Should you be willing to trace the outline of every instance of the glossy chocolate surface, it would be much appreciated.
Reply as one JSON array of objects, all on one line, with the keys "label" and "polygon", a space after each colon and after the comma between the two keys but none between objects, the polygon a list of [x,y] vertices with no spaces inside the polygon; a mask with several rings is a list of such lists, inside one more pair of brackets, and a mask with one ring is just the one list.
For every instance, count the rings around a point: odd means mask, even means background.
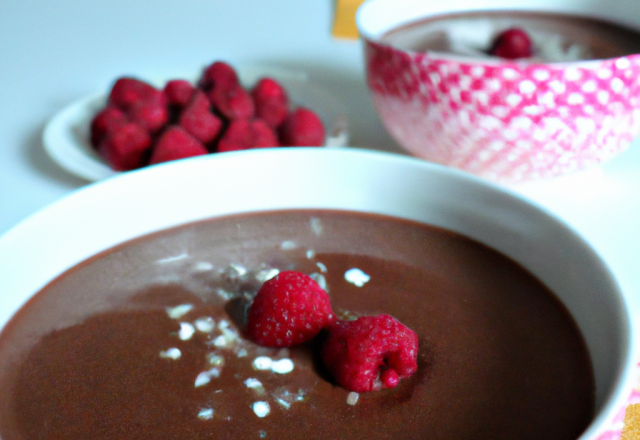
[{"label": "glossy chocolate surface", "polygon": [[[134,240],[92,258],[57,278],[23,307],[0,335],[0,436],[3,440],[86,439],[286,439],[472,439],[576,439],[589,423],[594,412],[594,379],[585,344],[571,317],[551,292],[513,261],[479,243],[442,229],[376,215],[328,211],[288,211],[230,217],[195,223]],[[419,371],[395,388],[356,396],[332,383],[316,360],[314,345],[281,350],[261,348],[241,338],[245,303],[274,268],[300,270],[326,282],[335,312],[341,316],[389,313],[417,332],[420,338]],[[360,286],[344,273],[355,267],[371,278]]]}]

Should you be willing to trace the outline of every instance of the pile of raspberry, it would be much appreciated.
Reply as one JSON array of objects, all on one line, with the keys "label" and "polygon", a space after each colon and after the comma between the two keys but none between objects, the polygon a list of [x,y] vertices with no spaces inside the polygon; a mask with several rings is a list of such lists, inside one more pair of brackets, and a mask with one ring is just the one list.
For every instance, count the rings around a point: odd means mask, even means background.
[{"label": "pile of raspberry", "polygon": [[91,123],[91,144],[112,169],[119,171],[133,170],[147,165],[211,153],[281,146],[322,146],[325,141],[325,130],[322,122],[316,113],[305,107],[292,108],[286,90],[278,81],[267,77],[261,79],[249,90],[241,85],[236,70],[227,63],[217,61],[207,67],[196,85],[181,79],[169,80],[162,90],[136,78],[124,77],[117,79],[110,92],[106,107],[96,114]]},{"label": "pile of raspberry", "polygon": [[410,377],[417,369],[418,336],[413,331],[389,315],[362,316],[355,320],[338,320],[332,310],[328,294],[310,277],[300,272],[284,271],[262,285],[249,309],[247,319],[247,336],[258,344],[269,347],[288,347],[305,343],[316,337],[322,332],[321,357],[327,369],[337,383],[348,390],[360,393],[398,386],[400,379]]}]

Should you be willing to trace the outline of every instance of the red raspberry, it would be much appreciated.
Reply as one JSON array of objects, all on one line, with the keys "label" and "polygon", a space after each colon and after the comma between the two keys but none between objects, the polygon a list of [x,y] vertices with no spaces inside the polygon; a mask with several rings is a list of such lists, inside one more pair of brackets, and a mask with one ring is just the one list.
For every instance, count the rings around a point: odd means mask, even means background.
[{"label": "red raspberry", "polygon": [[399,379],[411,376],[417,369],[418,336],[414,332],[389,315],[359,317],[356,321],[338,321],[328,328],[329,334],[322,348],[321,354],[325,365],[338,384],[349,390],[357,392],[366,392],[381,389],[383,386],[389,388],[396,386]]},{"label": "red raspberry", "polygon": [[142,127],[135,123],[131,122],[119,126],[107,134],[100,144],[98,152],[109,165],[113,169],[119,171],[125,171],[139,168],[145,165],[152,144],[152,140],[148,132]]},{"label": "red raspberry", "polygon": [[122,110],[126,111],[133,106],[133,104],[139,101],[149,99],[161,93],[160,91],[145,82],[134,78],[126,77],[122,77],[115,82],[111,90],[108,100],[109,104],[115,105]]},{"label": "red raspberry", "polygon": [[209,92],[213,90],[227,90],[240,83],[239,82],[237,74],[233,67],[226,63],[219,61],[217,61],[208,66],[203,73],[197,85],[206,92]]},{"label": "red raspberry", "polygon": [[195,156],[204,155],[208,153],[207,149],[203,145],[180,126],[169,126],[162,134],[158,140],[151,156],[150,164],[154,164],[164,162]]},{"label": "red raspberry", "polygon": [[199,141],[205,144],[214,140],[220,131],[223,122],[211,112],[209,101],[203,91],[196,89],[190,101],[181,114],[179,120],[179,124],[188,132]]},{"label": "red raspberry", "polygon": [[104,109],[97,114],[93,119],[90,126],[91,136],[91,144],[94,148],[98,148],[102,140],[107,133],[113,129],[128,122],[124,113],[116,107],[112,105],[108,105]]},{"label": "red raspberry", "polygon": [[239,119],[231,121],[224,134],[218,142],[217,152],[224,152],[242,150],[256,148],[262,148],[275,147],[279,146],[278,140],[276,135],[272,128],[265,122],[259,119],[248,120],[244,119]]},{"label": "red raspberry", "polygon": [[169,121],[169,113],[166,102],[166,97],[162,94],[157,94],[152,97],[135,102],[129,109],[127,113],[131,121],[137,123],[148,131],[152,135],[160,131]]},{"label": "red raspberry", "polygon": [[489,53],[495,56],[508,59],[513,59],[530,57],[532,54],[532,43],[528,34],[520,28],[511,28],[498,35],[494,41]]},{"label": "red raspberry", "polygon": [[255,109],[254,103],[251,95],[239,84],[237,84],[225,89],[215,89],[209,92],[207,96],[216,109],[222,114],[229,119],[249,119],[254,115]]},{"label": "red raspberry", "polygon": [[284,271],[264,283],[255,298],[248,312],[247,331],[249,338],[260,345],[271,347],[288,347],[301,344],[311,339],[319,333],[321,329],[335,320],[335,316],[332,311],[329,296],[315,281],[305,274],[292,271]]},{"label": "red raspberry", "polygon": [[261,78],[251,92],[254,101],[256,116],[262,119],[273,127],[279,126],[287,116],[289,111],[289,102],[287,94],[284,88],[276,81],[270,78]]},{"label": "red raspberry", "polygon": [[287,117],[279,128],[279,135],[281,144],[285,146],[322,146],[325,141],[325,132],[323,124],[317,114],[307,108],[299,107],[287,116]]},{"label": "red raspberry", "polygon": [[178,79],[169,81],[166,84],[163,91],[167,99],[168,104],[172,106],[176,106],[181,108],[187,105],[190,101],[195,90],[195,88],[189,81]]}]

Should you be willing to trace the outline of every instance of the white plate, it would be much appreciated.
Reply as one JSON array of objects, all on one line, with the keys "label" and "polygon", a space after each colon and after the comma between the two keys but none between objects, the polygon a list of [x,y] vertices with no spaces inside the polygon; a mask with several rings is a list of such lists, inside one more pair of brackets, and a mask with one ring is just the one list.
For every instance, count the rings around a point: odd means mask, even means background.
[{"label": "white plate", "polygon": [[[49,121],[43,133],[43,147],[55,163],[72,174],[91,181],[96,181],[118,174],[102,160],[90,144],[90,122],[98,111],[105,106],[108,93],[102,92],[85,97],[66,106]],[[318,85],[310,81],[306,73],[265,66],[249,66],[236,69],[243,85],[250,88],[261,77],[268,76],[277,80],[285,87],[293,104],[303,105],[314,110],[324,122],[327,132],[326,147],[339,147],[346,146],[348,142],[348,126],[346,112],[342,103],[329,92]],[[148,81],[158,87],[163,87],[166,81]]]}]

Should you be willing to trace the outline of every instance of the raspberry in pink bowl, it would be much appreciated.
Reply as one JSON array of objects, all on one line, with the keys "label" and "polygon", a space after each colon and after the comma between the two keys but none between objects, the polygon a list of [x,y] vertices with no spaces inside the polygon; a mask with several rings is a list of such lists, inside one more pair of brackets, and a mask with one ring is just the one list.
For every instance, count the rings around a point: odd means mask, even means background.
[{"label": "raspberry in pink bowl", "polygon": [[[625,0],[612,8],[603,3],[587,3],[523,1],[516,7],[505,1],[490,1],[481,12],[469,2],[457,0],[445,4],[410,0],[369,0],[360,7],[357,16],[358,29],[364,41],[366,77],[375,107],[385,127],[400,145],[413,155],[435,162],[455,167],[493,180],[509,182],[556,176],[592,167],[623,152],[640,131],[640,85],[636,79],[640,73],[640,4]],[[505,56],[493,50],[500,34],[512,29],[524,31],[531,39],[531,56]]]}]

